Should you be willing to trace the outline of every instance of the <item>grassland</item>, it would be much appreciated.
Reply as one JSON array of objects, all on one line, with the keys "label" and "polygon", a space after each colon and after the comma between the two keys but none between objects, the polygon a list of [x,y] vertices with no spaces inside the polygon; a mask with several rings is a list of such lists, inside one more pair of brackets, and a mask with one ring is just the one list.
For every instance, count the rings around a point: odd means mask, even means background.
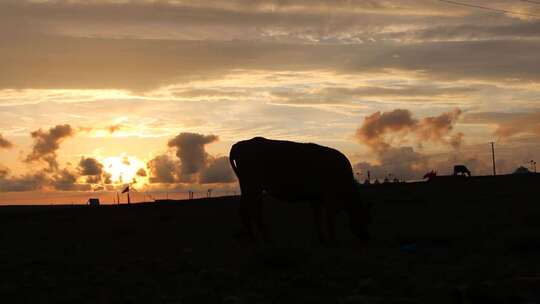
[{"label": "grassland", "polygon": [[378,185],[364,188],[365,200],[373,202],[372,240],[366,245],[359,244],[349,232],[344,214],[339,221],[340,246],[329,248],[317,243],[313,217],[307,203],[291,204],[265,198],[265,213],[275,244],[271,246],[249,244],[234,236],[241,228],[237,210],[239,201],[238,196],[175,202],[112,206],[0,206],[0,293],[3,303],[341,303],[540,303],[540,224],[539,175],[523,177],[461,179],[441,178],[424,183]]}]

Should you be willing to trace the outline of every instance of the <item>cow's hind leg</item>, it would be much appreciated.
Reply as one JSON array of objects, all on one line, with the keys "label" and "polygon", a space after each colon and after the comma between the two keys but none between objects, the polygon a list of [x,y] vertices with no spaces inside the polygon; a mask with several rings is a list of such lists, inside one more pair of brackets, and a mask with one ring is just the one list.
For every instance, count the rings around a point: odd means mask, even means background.
[{"label": "cow's hind leg", "polygon": [[321,243],[325,244],[327,240],[326,231],[325,232],[324,221],[324,210],[322,202],[318,201],[312,203],[312,207],[314,212],[315,223],[318,235],[318,238]]},{"label": "cow's hind leg", "polygon": [[254,241],[255,237],[254,231],[252,223],[252,215],[250,203],[250,197],[244,191],[241,195],[241,198],[239,212],[240,218],[241,218],[244,231],[239,234],[240,237],[245,236],[250,240],[248,241]]},{"label": "cow's hind leg", "polygon": [[240,210],[240,215],[248,237],[252,241],[256,241],[259,237],[266,241],[269,241],[268,232],[263,220],[262,209],[262,190],[255,188],[249,188],[243,187],[243,191],[241,199]]},{"label": "cow's hind leg", "polygon": [[336,218],[337,212],[336,208],[332,204],[332,203],[327,201],[325,204],[326,225],[328,236],[328,240],[329,244],[334,245],[337,243],[336,234]]}]

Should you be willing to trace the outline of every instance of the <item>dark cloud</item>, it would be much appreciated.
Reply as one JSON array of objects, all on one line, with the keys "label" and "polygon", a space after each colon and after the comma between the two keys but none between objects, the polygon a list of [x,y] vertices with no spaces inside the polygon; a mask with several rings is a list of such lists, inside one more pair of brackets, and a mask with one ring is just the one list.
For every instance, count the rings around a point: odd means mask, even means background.
[{"label": "dark cloud", "polygon": [[18,176],[12,177],[8,177],[6,171],[6,175],[0,176],[0,192],[17,192],[30,191],[42,189],[49,183],[49,179],[45,172],[40,171],[32,174],[26,174]]},{"label": "dark cloud", "polygon": [[99,161],[94,158],[88,157],[89,158],[83,157],[82,157],[78,165],[79,171],[81,175],[88,176],[100,176],[103,172],[103,165]]},{"label": "dark cloud", "polygon": [[[221,77],[236,70],[332,71],[342,73],[382,72],[391,69],[421,72],[426,76],[439,79],[492,79],[500,81],[540,81],[538,73],[540,66],[537,58],[540,48],[538,20],[524,20],[508,15],[498,15],[432,1],[405,1],[220,1],[180,1],[90,1],[2,1],[0,5],[0,32],[11,42],[0,49],[0,88],[115,88],[142,91],[187,80]],[[498,1],[497,7],[531,12],[536,6]]]},{"label": "dark cloud", "polygon": [[271,95],[279,99],[276,103],[293,104],[332,104],[349,103],[353,101],[364,100],[370,98],[382,98],[417,99],[436,101],[453,97],[462,97],[472,93],[479,89],[467,86],[445,87],[441,87],[434,85],[430,86],[408,85],[395,85],[397,86],[385,87],[365,86],[352,88],[342,87],[329,87],[315,90],[297,91],[279,91],[271,92]]},{"label": "dark cloud", "polygon": [[210,183],[230,183],[236,181],[235,175],[230,165],[229,158],[225,156],[223,156],[211,160],[206,168],[200,173],[199,183],[203,184]]},{"label": "dark cloud", "polygon": [[46,170],[42,170],[34,173],[15,176],[8,176],[8,171],[5,175],[0,175],[0,192],[17,192],[41,190],[77,191],[87,191],[91,189],[91,185],[77,182],[80,176],[79,173],[68,168],[62,168],[52,172]]},{"label": "dark cloud", "polygon": [[205,135],[194,133],[181,133],[169,141],[168,146],[176,149],[176,155],[180,160],[182,168],[181,172],[184,175],[189,175],[198,173],[206,166],[208,155],[205,150],[205,145],[218,140],[218,137],[214,135]]},{"label": "dark cloud", "polygon": [[0,134],[0,148],[4,148],[7,149],[13,147],[13,144],[11,142],[4,138],[2,134]]},{"label": "dark cloud", "polygon": [[[219,183],[229,183],[235,181],[235,177],[229,163],[228,157],[219,157],[215,158],[209,155],[205,150],[205,145],[217,141],[218,137],[215,135],[205,135],[194,133],[181,133],[168,142],[168,146],[175,149],[177,159],[165,154],[156,156],[147,164],[150,183],[165,183],[169,184],[184,183],[196,183],[200,184]],[[143,169],[142,173],[147,174]]]},{"label": "dark cloud", "polygon": [[47,132],[40,129],[31,133],[34,142],[31,153],[25,159],[26,162],[40,161],[45,161],[49,166],[49,170],[53,171],[58,169],[57,156],[56,151],[57,151],[62,140],[75,134],[75,130],[69,124],[58,125],[49,129]]},{"label": "dark cloud", "polygon": [[149,183],[176,183],[181,182],[181,169],[180,162],[168,155],[164,154],[165,155],[159,155],[150,160],[147,165],[149,169]]},{"label": "dark cloud", "polygon": [[9,173],[10,172],[8,168],[3,166],[0,163],[0,179],[6,178]]},{"label": "dark cloud", "polygon": [[414,41],[460,40],[486,40],[505,39],[536,38],[540,37],[540,22],[532,20],[530,21],[517,21],[513,23],[504,25],[488,24],[481,25],[471,24],[450,25],[429,27],[417,30],[405,31],[385,34],[388,39],[394,39]]},{"label": "dark cloud", "polygon": [[85,184],[110,184],[112,183],[111,179],[111,175],[103,170],[104,165],[94,158],[88,157],[82,157],[79,163],[77,168],[80,175],[85,177]]},{"label": "dark cloud", "polygon": [[86,191],[91,190],[91,186],[88,184],[81,184],[77,183],[78,178],[79,176],[77,172],[65,168],[60,170],[59,170],[53,174],[50,180],[50,184],[55,190],[68,191]]},{"label": "dark cloud", "polygon": [[[540,66],[537,55],[540,51],[540,41],[532,40],[468,41],[448,41],[404,44],[384,42],[351,45],[347,44],[305,44],[237,41],[183,41],[57,37],[46,36],[26,41],[13,41],[0,50],[0,88],[111,88],[143,91],[178,82],[222,77],[236,70],[299,71],[328,71],[346,74],[359,74],[385,71],[389,69],[415,72],[419,75],[439,80],[475,79],[505,82],[520,81],[540,81],[538,73]],[[393,92],[379,92],[386,94]]]}]

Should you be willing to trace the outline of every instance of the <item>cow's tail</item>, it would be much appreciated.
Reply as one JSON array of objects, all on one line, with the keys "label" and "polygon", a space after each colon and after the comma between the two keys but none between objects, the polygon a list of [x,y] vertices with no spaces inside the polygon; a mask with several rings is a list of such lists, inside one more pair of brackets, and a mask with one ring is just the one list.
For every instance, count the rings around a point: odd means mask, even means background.
[{"label": "cow's tail", "polygon": [[236,175],[238,177],[239,177],[237,163],[238,157],[238,153],[236,145],[233,145],[231,148],[229,155],[229,160],[231,167]]}]

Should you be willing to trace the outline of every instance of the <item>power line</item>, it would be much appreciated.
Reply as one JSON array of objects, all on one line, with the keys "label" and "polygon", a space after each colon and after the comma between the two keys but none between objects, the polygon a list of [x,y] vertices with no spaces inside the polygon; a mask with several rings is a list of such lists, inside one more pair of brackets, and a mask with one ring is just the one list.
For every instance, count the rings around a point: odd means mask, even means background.
[{"label": "power line", "polygon": [[483,6],[471,4],[460,2],[448,0],[438,0],[438,1],[450,4],[467,7],[479,9],[488,10],[493,12],[510,14],[517,15],[521,15],[540,18],[540,15],[522,12],[517,12],[501,9],[494,8]]}]

